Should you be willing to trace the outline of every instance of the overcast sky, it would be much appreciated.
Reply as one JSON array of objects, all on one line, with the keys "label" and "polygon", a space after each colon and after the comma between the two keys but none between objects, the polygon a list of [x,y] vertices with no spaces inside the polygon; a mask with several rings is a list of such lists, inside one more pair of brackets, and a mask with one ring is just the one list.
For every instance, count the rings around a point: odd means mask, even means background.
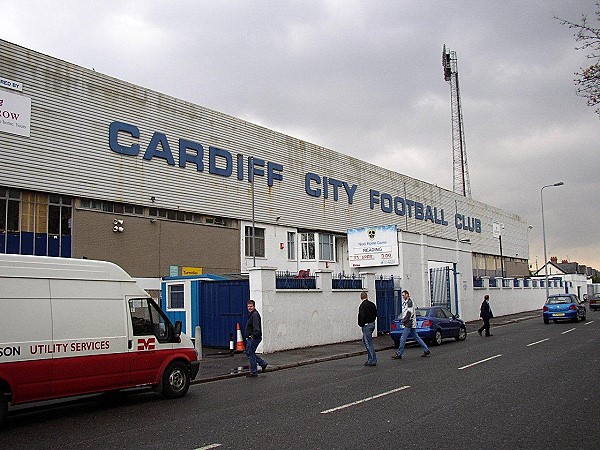
[{"label": "overcast sky", "polygon": [[587,63],[584,52],[575,50],[574,32],[559,24],[554,16],[579,22],[584,12],[597,28],[595,0],[411,1],[260,1],[127,0],[111,1],[63,0],[59,1],[0,0],[2,16],[1,39],[200,105],[219,111],[452,190],[452,151],[450,85],[443,78],[440,55],[444,44],[457,54],[469,173],[473,198],[522,216],[533,227],[530,234],[530,264],[543,266],[540,188],[562,180],[565,186],[543,189],[548,254],[600,269],[600,119],[575,92],[574,73]]}]

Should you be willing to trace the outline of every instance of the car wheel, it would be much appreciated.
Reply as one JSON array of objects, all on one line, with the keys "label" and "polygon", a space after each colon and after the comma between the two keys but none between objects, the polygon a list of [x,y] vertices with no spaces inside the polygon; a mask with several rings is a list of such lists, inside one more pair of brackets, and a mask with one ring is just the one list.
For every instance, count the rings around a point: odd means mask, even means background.
[{"label": "car wheel", "polygon": [[454,338],[458,341],[463,341],[465,340],[467,336],[467,332],[465,327],[461,326],[459,330],[459,333],[457,337]]},{"label": "car wheel", "polygon": [[571,322],[578,323],[579,319],[579,316],[575,315],[577,316],[570,320],[573,321]]},{"label": "car wheel", "polygon": [[189,370],[185,364],[181,362],[173,362],[168,366],[163,375],[162,393],[165,397],[170,399],[183,397],[187,392],[190,385],[191,379]]},{"label": "car wheel", "polygon": [[544,318],[543,320],[544,324],[549,324],[549,319]]},{"label": "car wheel", "polygon": [[436,330],[432,343],[435,345],[441,345],[442,343],[442,335],[441,330]]},{"label": "car wheel", "polygon": [[7,414],[8,410],[8,400],[6,394],[2,391],[0,391],[0,428]]},{"label": "car wheel", "polygon": [[400,340],[395,340],[393,341],[394,343],[394,348],[397,349],[398,349],[400,344]]}]

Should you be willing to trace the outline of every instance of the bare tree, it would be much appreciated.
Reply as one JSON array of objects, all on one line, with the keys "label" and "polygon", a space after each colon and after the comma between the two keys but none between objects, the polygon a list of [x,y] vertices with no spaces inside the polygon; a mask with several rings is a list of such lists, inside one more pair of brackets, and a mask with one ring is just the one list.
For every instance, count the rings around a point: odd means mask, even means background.
[{"label": "bare tree", "polygon": [[[581,43],[575,50],[585,50],[589,52],[585,58],[594,62],[588,67],[580,68],[580,71],[575,73],[577,77],[574,81],[577,86],[577,94],[582,97],[586,98],[588,106],[593,107],[600,105],[600,28],[595,28],[590,25],[586,14],[582,14],[581,23],[576,23],[556,17],[555,18],[562,24],[576,31],[574,35],[577,42]],[[597,11],[595,12],[596,20],[600,25],[600,2],[596,2]],[[596,107],[595,111],[600,117],[600,107]]]}]

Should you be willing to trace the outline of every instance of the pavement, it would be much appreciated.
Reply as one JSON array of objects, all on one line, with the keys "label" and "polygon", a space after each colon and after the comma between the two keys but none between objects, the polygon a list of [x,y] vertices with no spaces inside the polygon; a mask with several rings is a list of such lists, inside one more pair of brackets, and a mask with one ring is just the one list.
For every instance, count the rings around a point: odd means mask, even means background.
[{"label": "pavement", "polygon": [[[268,363],[267,372],[287,369],[305,365],[362,355],[366,355],[365,347],[360,340],[275,352],[262,355]],[[244,353],[232,353],[228,350],[224,349],[204,348],[199,372],[192,384],[196,384],[243,376],[249,373],[248,359]],[[541,314],[536,310],[511,315],[496,317],[491,320],[492,334],[494,328],[525,320],[540,318]],[[388,333],[373,337],[373,341],[376,352],[393,349],[393,343]],[[476,330],[481,326],[482,320],[466,322],[467,334],[476,334]]]}]

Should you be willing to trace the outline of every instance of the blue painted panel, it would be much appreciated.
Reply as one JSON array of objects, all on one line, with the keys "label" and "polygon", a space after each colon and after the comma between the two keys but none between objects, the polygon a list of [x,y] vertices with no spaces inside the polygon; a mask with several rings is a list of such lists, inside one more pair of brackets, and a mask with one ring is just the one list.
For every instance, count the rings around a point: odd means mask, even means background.
[{"label": "blue painted panel", "polygon": [[195,334],[195,329],[199,324],[199,308],[200,310],[199,298],[200,292],[199,294],[200,282],[198,281],[191,281],[191,322],[192,330],[190,330],[190,336],[196,337]]},{"label": "blue painted panel", "polygon": [[26,255],[33,255],[34,251],[34,232],[21,232],[21,254]]},{"label": "blue painted panel", "polygon": [[58,236],[56,235],[48,235],[48,256],[54,256],[58,257],[60,253],[60,241]]},{"label": "blue painted panel", "polygon": [[377,319],[377,327],[378,333],[389,333],[391,328],[391,323],[395,318],[395,300],[394,279],[380,279],[375,281],[376,293]]},{"label": "blue painted panel", "polygon": [[186,322],[185,311],[170,311],[166,313],[170,320],[173,325],[178,320],[182,322],[182,332],[189,336],[190,334],[187,332],[186,327]]},{"label": "blue painted panel", "polygon": [[63,257],[70,258],[72,254],[71,243],[72,245],[72,236],[68,235],[64,235],[62,236],[61,237],[61,247],[60,245],[61,252],[61,256]]},{"label": "blue painted panel", "polygon": [[43,233],[36,233],[35,236],[35,255],[42,256],[46,256],[47,254],[47,234]]},{"label": "blue painted panel", "polygon": [[20,233],[8,233],[7,235],[6,246],[6,253],[11,254],[19,254],[20,252]]},{"label": "blue painted panel", "polygon": [[4,233],[0,233],[0,253],[6,253],[6,234]]},{"label": "blue painted panel", "polygon": [[243,332],[248,315],[246,306],[250,296],[248,280],[224,280],[222,281],[210,281],[200,282],[199,301],[199,322],[201,329],[203,346],[212,347],[218,347],[229,348],[230,333],[234,333],[234,341],[237,336],[237,326],[238,322]]}]

